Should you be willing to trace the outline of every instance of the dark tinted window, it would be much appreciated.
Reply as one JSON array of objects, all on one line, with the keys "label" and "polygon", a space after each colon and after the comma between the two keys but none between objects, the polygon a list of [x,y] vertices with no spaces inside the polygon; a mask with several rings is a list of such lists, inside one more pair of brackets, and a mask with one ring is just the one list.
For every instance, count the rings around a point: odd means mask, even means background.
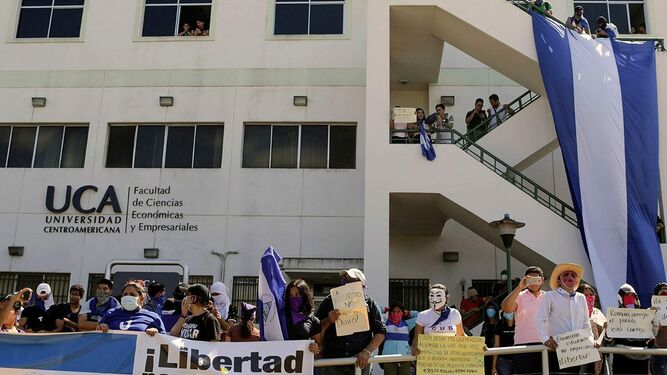
[{"label": "dark tinted window", "polygon": [[242,164],[242,168],[268,168],[269,164],[271,139],[271,125],[251,125],[244,127],[244,140]]},{"label": "dark tinted window", "polygon": [[619,33],[624,34],[629,34],[630,32],[629,20],[628,19],[629,14],[627,4],[610,4],[609,9],[610,15],[609,20],[617,26]]},{"label": "dark tinted window", "polygon": [[139,126],[137,131],[134,168],[160,168],[162,165],[162,161],[164,141],[164,136],[165,126]]},{"label": "dark tinted window", "polygon": [[195,127],[191,126],[170,126],[168,129],[167,147],[165,159],[165,168],[191,168],[193,152]]},{"label": "dark tinted window", "polygon": [[224,126],[201,125],[203,126],[197,126],[196,131],[195,153],[194,160],[194,168],[221,168],[224,133]]},{"label": "dark tinted window", "polygon": [[3,126],[5,127],[0,127],[0,167],[5,167],[6,165],[7,154],[9,149],[9,144],[11,131],[11,127],[7,126]]},{"label": "dark tinted window", "polygon": [[60,154],[64,129],[62,126],[41,126],[39,129],[37,143],[35,152],[34,163],[34,168],[58,168],[60,164]]},{"label": "dark tinted window", "polygon": [[352,126],[331,126],[330,131],[329,168],[334,169],[355,169],[356,153],[356,127]]},{"label": "dark tinted window", "polygon": [[9,153],[9,159],[7,165],[9,167],[17,167],[30,168],[32,164],[32,158],[35,145],[34,143],[37,129],[36,127],[14,127],[13,129]]},{"label": "dark tinted window", "polygon": [[80,33],[83,11],[84,0],[56,0],[53,2],[50,0],[22,0],[16,37],[19,38],[51,38],[55,37],[60,38],[79,37]]},{"label": "dark tinted window", "polygon": [[328,126],[317,125],[301,126],[301,140],[300,163],[300,168],[314,168],[327,169],[327,164]]},{"label": "dark tinted window", "polygon": [[276,0],[275,11],[274,34],[279,35],[334,34],[343,34],[344,0],[304,0],[297,2],[293,0]]},{"label": "dark tinted window", "polygon": [[143,36],[175,36],[175,27],[177,7],[159,6],[161,7],[149,7],[147,6],[144,11]]},{"label": "dark tinted window", "polygon": [[271,158],[271,168],[297,168],[297,153],[299,126],[273,126]]},{"label": "dark tinted window", "polygon": [[66,127],[63,143],[63,147],[60,168],[84,168],[88,132],[88,127]]},{"label": "dark tinted window", "polygon": [[136,126],[114,126],[109,128],[109,140],[107,152],[107,161],[106,166],[110,168],[127,168],[132,167],[135,134]]},{"label": "dark tinted window", "polygon": [[204,25],[203,29],[207,32],[211,14],[211,0],[146,0],[144,8],[144,15],[142,36],[150,37],[161,36],[177,36],[179,32],[184,31],[183,24],[187,23],[190,27],[191,34],[182,34],[187,36],[200,35],[193,33],[197,27],[196,21],[203,21]]}]

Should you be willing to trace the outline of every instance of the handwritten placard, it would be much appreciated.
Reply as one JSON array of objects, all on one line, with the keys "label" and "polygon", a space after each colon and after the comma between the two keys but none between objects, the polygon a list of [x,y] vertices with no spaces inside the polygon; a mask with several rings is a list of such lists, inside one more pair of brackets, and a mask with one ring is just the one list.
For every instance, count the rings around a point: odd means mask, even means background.
[{"label": "handwritten placard", "polygon": [[652,321],[656,311],[650,310],[626,308],[609,308],[607,316],[608,320],[607,332],[607,336],[613,338],[653,338],[652,325]]},{"label": "handwritten placard", "polygon": [[475,374],[484,375],[484,357],[483,353],[484,341],[484,337],[466,336],[421,335],[420,335],[418,345],[420,352],[417,358],[417,375],[461,374]]},{"label": "handwritten placard", "polygon": [[667,326],[667,296],[652,296],[652,307],[655,307],[656,309],[654,320],[655,323],[661,326]]},{"label": "handwritten placard", "polygon": [[599,361],[601,356],[594,346],[594,338],[590,329],[584,329],[555,336],[555,339],[558,344],[556,351],[560,370],[561,369]]},{"label": "handwritten placard", "polygon": [[403,123],[413,123],[417,121],[416,116],[416,108],[397,107],[393,109],[393,118],[394,122]]},{"label": "handwritten placard", "polygon": [[356,332],[361,332],[368,331],[370,328],[362,282],[354,282],[330,290],[334,309],[340,310],[340,317],[335,321],[336,331],[338,336],[344,336],[352,334]]}]

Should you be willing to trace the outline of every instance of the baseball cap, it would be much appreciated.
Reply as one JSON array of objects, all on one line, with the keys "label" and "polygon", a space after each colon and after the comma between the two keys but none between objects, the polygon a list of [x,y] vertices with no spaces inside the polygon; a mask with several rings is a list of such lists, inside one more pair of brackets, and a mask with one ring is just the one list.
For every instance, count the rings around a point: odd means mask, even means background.
[{"label": "baseball cap", "polygon": [[194,295],[198,297],[204,303],[206,303],[210,301],[210,294],[209,289],[205,286],[201,284],[193,284],[188,288],[188,292],[190,295]]}]

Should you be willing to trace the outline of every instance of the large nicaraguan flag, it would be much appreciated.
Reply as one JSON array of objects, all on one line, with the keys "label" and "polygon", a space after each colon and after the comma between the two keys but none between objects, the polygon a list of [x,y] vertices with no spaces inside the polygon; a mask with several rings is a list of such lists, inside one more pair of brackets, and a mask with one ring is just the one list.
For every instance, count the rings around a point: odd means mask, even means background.
[{"label": "large nicaraguan flag", "polygon": [[659,181],[658,158],[658,108],[654,44],[650,42],[632,43],[603,38],[593,39],[586,35],[581,35],[537,14],[533,14],[533,29],[538,58],[565,164],[566,171],[584,244],[588,254],[603,307],[615,307],[617,293],[621,285],[627,282],[635,287],[644,305],[648,305],[652,290],[656,283],[665,280],[664,265],[655,229],[657,216]]},{"label": "large nicaraguan flag", "polygon": [[264,253],[261,259],[259,275],[258,295],[258,321],[260,329],[260,336],[262,341],[279,341],[288,339],[287,332],[285,314],[285,293],[286,283],[279,268],[279,264],[281,257],[273,247],[269,247]]}]

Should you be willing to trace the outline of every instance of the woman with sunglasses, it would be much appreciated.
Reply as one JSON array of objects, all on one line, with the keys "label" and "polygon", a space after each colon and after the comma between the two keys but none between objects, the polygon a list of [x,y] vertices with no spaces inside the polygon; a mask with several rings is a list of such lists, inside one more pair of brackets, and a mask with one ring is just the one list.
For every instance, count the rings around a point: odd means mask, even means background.
[{"label": "woman with sunglasses", "polygon": [[0,332],[13,333],[23,333],[24,331],[18,328],[16,319],[17,315],[21,308],[21,303],[30,300],[30,296],[33,291],[29,288],[23,288],[22,290],[16,293],[5,296],[0,302]]}]

